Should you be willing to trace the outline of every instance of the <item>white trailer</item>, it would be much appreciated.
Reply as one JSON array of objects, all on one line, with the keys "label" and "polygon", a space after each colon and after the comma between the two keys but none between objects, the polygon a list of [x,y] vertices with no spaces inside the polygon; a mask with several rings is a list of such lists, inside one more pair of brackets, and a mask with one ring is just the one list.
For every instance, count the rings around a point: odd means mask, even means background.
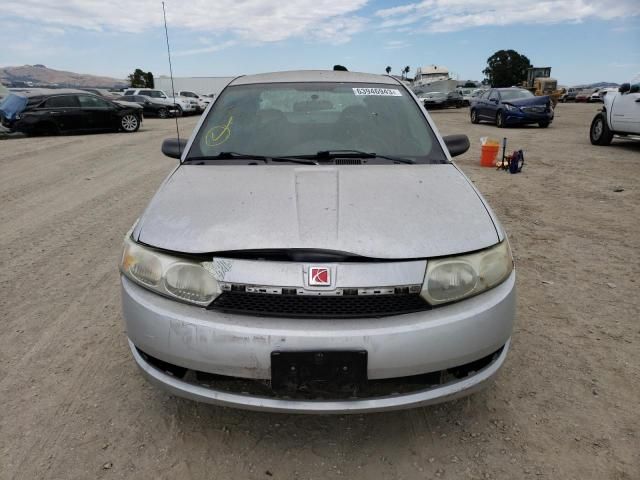
[{"label": "white trailer", "polygon": [[[201,95],[212,96],[216,96],[236,77],[174,77],[173,84],[176,93],[180,91],[191,91]],[[174,95],[172,87],[171,77],[162,75],[154,79],[156,89],[163,90],[169,94]]]}]

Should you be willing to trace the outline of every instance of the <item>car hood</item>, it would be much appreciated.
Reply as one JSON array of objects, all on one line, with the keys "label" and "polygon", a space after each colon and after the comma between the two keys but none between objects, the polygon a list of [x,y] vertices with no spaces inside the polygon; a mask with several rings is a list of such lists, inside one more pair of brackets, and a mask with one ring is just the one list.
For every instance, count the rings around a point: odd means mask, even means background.
[{"label": "car hood", "polygon": [[519,99],[509,100],[504,100],[503,103],[507,103],[513,105],[521,107],[524,106],[546,106],[549,102],[549,96],[534,96],[532,97]]},{"label": "car hood", "polygon": [[142,109],[143,107],[139,104],[138,103],[121,100],[114,100],[113,102],[119,105],[124,107],[138,109]]},{"label": "car hood", "polygon": [[375,258],[393,259],[434,257],[477,250],[496,244],[499,240],[497,229],[485,205],[466,177],[452,164],[432,165],[306,166],[239,166],[183,165],[176,169],[155,195],[134,230],[134,239],[151,246],[183,253],[204,253],[237,250],[281,249],[322,249]]}]

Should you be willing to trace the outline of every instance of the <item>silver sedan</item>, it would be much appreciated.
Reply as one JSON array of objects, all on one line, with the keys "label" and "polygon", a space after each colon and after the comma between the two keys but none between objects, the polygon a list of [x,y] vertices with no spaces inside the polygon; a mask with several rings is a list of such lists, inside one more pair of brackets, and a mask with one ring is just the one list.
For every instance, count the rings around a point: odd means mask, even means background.
[{"label": "silver sedan", "polygon": [[219,405],[258,410],[307,413],[355,413],[415,407],[457,398],[485,386],[500,369],[508,352],[515,314],[515,270],[506,234],[478,190],[450,160],[470,147],[466,136],[442,137],[415,95],[393,77],[346,72],[308,71],[243,76],[231,81],[206,111],[188,142],[169,139],[163,143],[163,153],[180,160],[125,239],[121,266],[123,315],[133,358],[149,381],[179,396]]}]

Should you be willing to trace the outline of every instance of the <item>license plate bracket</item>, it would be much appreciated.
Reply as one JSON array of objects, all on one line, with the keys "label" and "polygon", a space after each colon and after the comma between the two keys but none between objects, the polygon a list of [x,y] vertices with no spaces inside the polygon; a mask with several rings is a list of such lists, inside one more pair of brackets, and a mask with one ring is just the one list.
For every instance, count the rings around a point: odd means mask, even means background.
[{"label": "license plate bracket", "polygon": [[272,389],[277,392],[341,392],[356,391],[367,381],[367,350],[357,351],[298,351],[294,352],[280,351],[271,352],[271,379]]}]

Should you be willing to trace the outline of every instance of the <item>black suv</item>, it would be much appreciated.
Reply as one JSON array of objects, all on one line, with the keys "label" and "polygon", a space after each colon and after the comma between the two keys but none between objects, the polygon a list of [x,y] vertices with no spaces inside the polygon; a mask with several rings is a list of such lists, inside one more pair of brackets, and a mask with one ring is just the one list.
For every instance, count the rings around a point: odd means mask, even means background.
[{"label": "black suv", "polygon": [[115,131],[134,132],[138,130],[143,120],[142,109],[138,106],[126,106],[86,92],[70,90],[57,90],[35,89],[30,91],[13,93],[0,102],[0,119],[3,125],[11,130],[31,134],[60,133],[76,133],[102,131]]},{"label": "black suv", "polygon": [[151,97],[140,95],[123,95],[117,100],[135,103],[139,104],[143,109],[144,116],[157,116],[161,118],[166,118],[178,115],[178,108],[173,105],[169,105],[155,101]]}]

